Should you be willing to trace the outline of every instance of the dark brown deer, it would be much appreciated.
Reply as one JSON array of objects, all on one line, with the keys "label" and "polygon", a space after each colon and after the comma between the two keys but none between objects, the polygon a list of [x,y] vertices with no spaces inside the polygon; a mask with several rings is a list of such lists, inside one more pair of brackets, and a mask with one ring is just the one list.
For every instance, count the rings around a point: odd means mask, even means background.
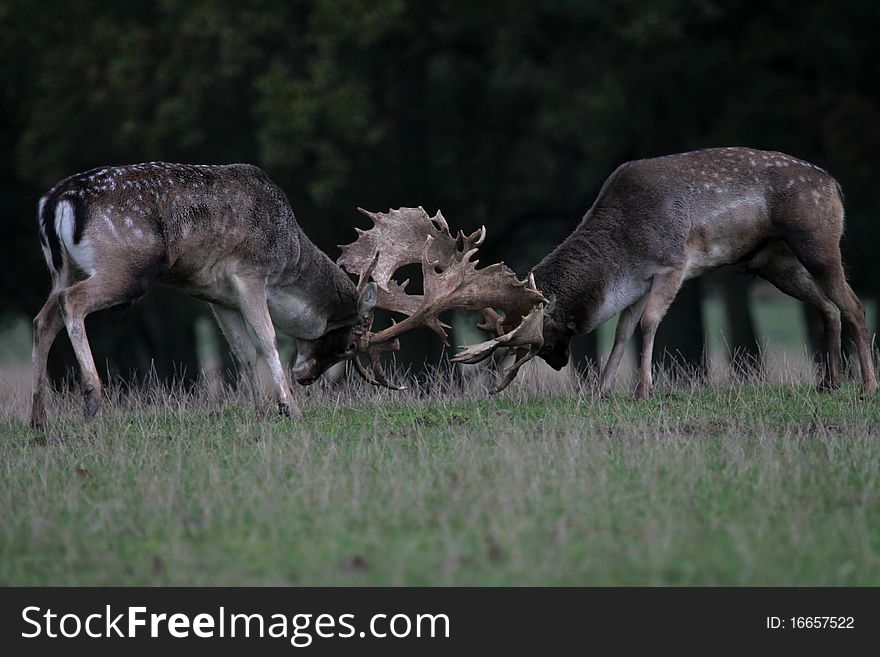
[{"label": "dark brown deer", "polygon": [[[874,392],[877,386],[863,306],[846,281],[839,245],[843,229],[844,211],[840,186],[831,175],[818,167],[788,155],[745,148],[718,148],[629,162],[619,167],[605,182],[596,200],[574,232],[531,271],[538,288],[551,302],[512,332],[463,351],[454,360],[476,363],[500,346],[516,346],[522,362],[537,354],[558,370],[569,362],[569,342],[575,334],[588,333],[619,312],[613,349],[602,373],[599,386],[604,394],[611,389],[625,346],[639,322],[644,341],[636,398],[648,398],[652,385],[652,351],[657,328],[684,281],[725,265],[740,264],[795,298],[815,306],[824,320],[826,363],[823,386],[833,388],[841,383],[841,312],[857,348],[864,391]],[[513,378],[508,375],[499,390]]]},{"label": "dark brown deer", "polygon": [[39,203],[39,228],[44,254],[52,276],[52,292],[34,321],[32,426],[43,427],[45,420],[46,363],[49,350],[61,327],[66,325],[82,374],[86,418],[93,417],[101,404],[101,383],[91,353],[84,325],[86,315],[101,309],[134,301],[155,284],[165,284],[208,302],[239,363],[247,373],[255,374],[257,352],[246,328],[249,324],[269,365],[282,413],[298,417],[302,415],[292,395],[276,346],[275,327],[297,339],[298,354],[293,373],[299,384],[310,384],[333,363],[353,357],[371,319],[377,295],[375,283],[355,287],[347,275],[304,235],[283,192],[257,167],[241,164],[222,166],[153,163],[97,169],[72,176],[58,183]]}]

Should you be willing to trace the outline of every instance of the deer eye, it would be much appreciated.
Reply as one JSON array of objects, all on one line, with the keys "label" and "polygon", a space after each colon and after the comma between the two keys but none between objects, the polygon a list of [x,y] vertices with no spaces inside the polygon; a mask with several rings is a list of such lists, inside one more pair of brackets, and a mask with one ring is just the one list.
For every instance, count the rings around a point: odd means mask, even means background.
[{"label": "deer eye", "polygon": [[347,355],[351,355],[355,353],[357,347],[355,342],[350,342],[347,346],[345,350],[345,354]]}]

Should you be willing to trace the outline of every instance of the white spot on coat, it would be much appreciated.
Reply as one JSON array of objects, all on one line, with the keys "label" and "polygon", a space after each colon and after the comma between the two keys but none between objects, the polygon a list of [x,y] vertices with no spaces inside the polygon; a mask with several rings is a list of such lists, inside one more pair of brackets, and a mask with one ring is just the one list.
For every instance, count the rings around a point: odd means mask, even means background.
[{"label": "white spot on coat", "polygon": [[103,219],[109,230],[115,239],[119,238],[116,228],[113,222],[107,214],[103,214]]}]

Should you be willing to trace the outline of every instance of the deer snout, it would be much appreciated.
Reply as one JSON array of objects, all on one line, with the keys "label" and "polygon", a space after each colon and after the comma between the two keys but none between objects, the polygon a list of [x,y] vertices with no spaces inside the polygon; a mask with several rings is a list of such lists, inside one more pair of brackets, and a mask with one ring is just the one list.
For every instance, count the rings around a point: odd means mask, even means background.
[{"label": "deer snout", "polygon": [[298,356],[293,369],[293,374],[297,383],[304,386],[310,385],[318,379],[321,373],[316,358],[304,358]]},{"label": "deer snout", "polygon": [[547,344],[538,352],[538,356],[547,362],[553,369],[558,371],[568,365],[570,358],[570,353],[567,345],[561,345]]}]

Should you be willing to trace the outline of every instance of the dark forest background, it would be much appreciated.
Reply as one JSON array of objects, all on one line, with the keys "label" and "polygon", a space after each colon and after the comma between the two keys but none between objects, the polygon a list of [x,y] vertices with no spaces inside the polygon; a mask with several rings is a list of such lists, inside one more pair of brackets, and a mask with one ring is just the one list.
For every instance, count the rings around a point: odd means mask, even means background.
[{"label": "dark forest background", "polygon": [[[847,228],[843,250],[851,279],[862,298],[877,298],[880,189],[880,4],[849,0],[835,2],[672,0],[649,2],[536,0],[524,1],[263,0],[245,3],[176,0],[109,2],[78,0],[32,2],[0,0],[0,207],[2,211],[0,322],[36,314],[50,286],[36,231],[36,199],[60,178],[95,166],[157,160],[203,163],[254,162],[285,190],[304,230],[333,258],[364,221],[355,209],[422,205],[431,210],[441,208],[452,226],[473,229],[484,223],[490,232],[482,262],[505,260],[522,275],[573,229],[611,170],[626,160],[712,146],[740,145],[785,151],[829,169],[846,190]],[[201,303],[159,289],[124,313],[106,311],[88,321],[96,360],[119,372],[146,371],[153,360],[160,376],[197,371],[195,320],[206,312]],[[757,338],[749,307],[748,280],[722,274],[686,287],[661,329],[658,346],[698,363],[704,346],[701,294],[719,293],[727,310],[729,349],[754,353]],[[416,366],[440,356],[432,337],[412,334],[404,342],[404,359]],[[65,338],[59,338],[52,360],[57,374],[70,362]],[[593,355],[591,341],[579,342],[578,359]]]}]

